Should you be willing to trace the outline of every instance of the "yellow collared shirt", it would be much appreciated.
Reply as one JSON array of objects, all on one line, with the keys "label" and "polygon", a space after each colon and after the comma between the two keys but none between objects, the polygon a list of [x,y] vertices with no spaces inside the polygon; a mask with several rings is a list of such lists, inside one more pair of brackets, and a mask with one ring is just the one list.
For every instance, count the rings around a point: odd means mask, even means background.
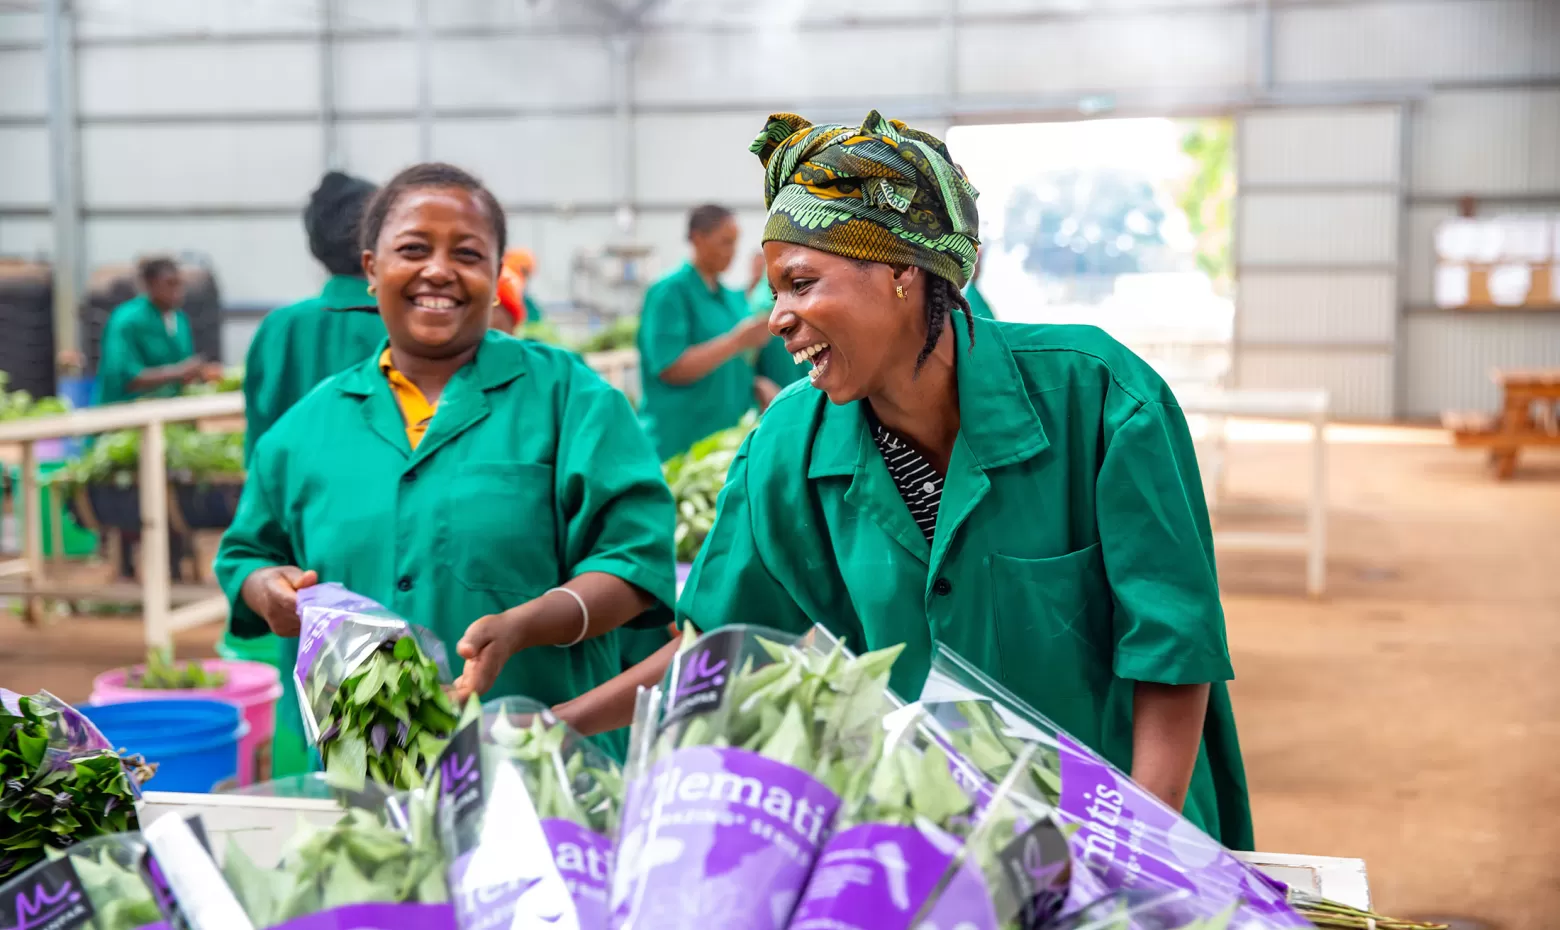
[{"label": "yellow collared shirt", "polygon": [[410,447],[415,450],[426,433],[429,424],[437,409],[437,404],[429,402],[419,388],[393,366],[390,349],[386,348],[379,358],[379,367],[386,377],[403,415]]}]

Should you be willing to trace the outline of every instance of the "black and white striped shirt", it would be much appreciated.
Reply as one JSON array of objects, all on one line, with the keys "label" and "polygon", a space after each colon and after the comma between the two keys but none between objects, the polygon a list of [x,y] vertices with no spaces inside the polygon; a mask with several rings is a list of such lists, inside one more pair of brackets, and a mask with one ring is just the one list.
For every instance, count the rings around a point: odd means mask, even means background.
[{"label": "black and white striped shirt", "polygon": [[944,486],[944,478],[923,455],[896,433],[879,423],[868,409],[868,419],[874,440],[880,451],[897,488],[915,521],[929,542],[933,539],[937,514]]}]

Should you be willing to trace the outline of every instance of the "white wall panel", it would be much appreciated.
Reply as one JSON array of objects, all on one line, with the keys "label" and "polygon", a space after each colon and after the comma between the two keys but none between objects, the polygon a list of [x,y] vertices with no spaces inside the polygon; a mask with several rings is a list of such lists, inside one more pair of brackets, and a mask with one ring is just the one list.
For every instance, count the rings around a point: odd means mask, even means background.
[{"label": "white wall panel", "polygon": [[[432,75],[433,98],[436,105],[465,106],[517,106],[550,107],[610,103],[612,98],[611,66],[606,44],[598,38],[549,37],[539,38],[507,37],[442,39],[434,45]],[[414,58],[403,63],[408,70],[414,69]]]},{"label": "white wall panel", "polygon": [[1510,90],[1436,94],[1417,109],[1412,127],[1413,188],[1415,192],[1459,195],[1468,192],[1489,194],[1560,190],[1560,92],[1558,88],[1535,90]]},{"label": "white wall panel", "polygon": [[50,255],[53,251],[53,223],[49,218],[19,216],[0,216],[0,256],[31,258]]},{"label": "white wall panel", "polygon": [[[663,27],[676,24],[762,24],[772,31],[782,31],[789,25],[807,21],[836,20],[847,14],[836,0],[659,0],[646,18],[650,25]],[[939,15],[947,9],[947,0],[856,0],[849,5],[849,16],[869,22],[872,18]]]},{"label": "white wall panel", "polygon": [[343,170],[381,184],[389,180],[394,174],[418,160],[419,133],[415,123],[402,121],[338,123],[337,131]]},{"label": "white wall panel", "polygon": [[1443,80],[1512,77],[1544,73],[1554,62],[1556,35],[1544,6],[1553,0],[1404,0],[1400,2],[1373,2],[1280,8],[1275,21],[1275,69],[1278,82],[1315,82]]},{"label": "white wall panel", "polygon": [[41,51],[25,50],[0,51],[0,115],[11,116],[43,116],[47,111],[45,72],[45,56]]},{"label": "white wall panel", "polygon": [[1309,184],[1316,185],[1373,183],[1396,184],[1401,170],[1399,108],[1374,109],[1340,109],[1330,108],[1256,111],[1241,117],[1238,153],[1242,166],[1241,180],[1244,185],[1277,184]]},{"label": "white wall panel", "polygon": [[[762,206],[763,172],[761,161],[748,150],[753,140],[763,128],[768,114],[755,110],[749,114],[698,117],[676,116],[642,116],[635,119],[634,146],[636,157],[636,199],[654,203],[672,202],[693,205],[706,202],[722,203],[731,208]],[[697,153],[697,164],[688,162],[689,153]]]},{"label": "white wall panel", "polygon": [[223,43],[201,44],[182,43],[164,46],[135,46],[83,47],[78,54],[78,89],[81,115],[206,113],[211,114],[313,110],[318,108],[320,52],[316,43]]},{"label": "white wall panel", "polygon": [[959,30],[960,90],[967,94],[1049,94],[1117,88],[1154,88],[1171,95],[1176,88],[1245,85],[1249,80],[1248,51],[1253,34],[1245,11],[1200,11],[1181,14],[1064,19],[1021,24],[973,25]]},{"label": "white wall panel", "polygon": [[1401,356],[1404,372],[1406,416],[1435,417],[1445,410],[1497,410],[1500,402],[1499,393],[1489,377],[1492,367],[1560,367],[1560,316],[1534,313],[1467,313],[1414,314],[1405,320]]},{"label": "white wall panel", "polygon": [[568,216],[553,214],[524,214],[512,213],[508,216],[510,245],[527,247],[535,251],[537,262],[536,274],[533,295],[543,303],[566,300],[569,296],[570,267],[575,256],[581,249],[598,249],[606,243],[622,241],[612,217],[600,214],[579,214]]},{"label": "white wall panel", "polygon": [[1406,211],[1407,233],[1405,267],[1406,280],[1404,302],[1411,307],[1429,306],[1433,301],[1434,249],[1434,231],[1440,223],[1455,216],[1457,211],[1449,205],[1413,205]]},{"label": "white wall panel", "polygon": [[1395,194],[1359,193],[1267,193],[1249,192],[1242,195],[1237,229],[1240,264],[1246,265],[1334,265],[1345,266],[1386,263],[1396,260],[1399,199]]},{"label": "white wall panel", "polygon": [[1245,343],[1389,344],[1393,341],[1397,308],[1395,272],[1360,272],[1327,274],[1305,273],[1248,272],[1241,277],[1238,298],[1240,339]]},{"label": "white wall panel", "polygon": [[1385,353],[1300,350],[1277,350],[1242,348],[1237,353],[1235,365],[1236,384],[1241,388],[1299,390],[1323,388],[1330,392],[1332,416],[1340,419],[1363,420],[1387,420],[1393,415],[1394,378],[1392,357]]},{"label": "white wall panel", "polygon": [[[615,127],[611,117],[564,117],[515,120],[449,120],[437,122],[434,134],[434,157],[453,162],[475,172],[505,202],[547,203],[560,206],[585,203],[612,203],[614,191]],[[415,147],[406,154],[415,158]]]},{"label": "white wall panel", "polygon": [[88,268],[113,263],[128,263],[148,253],[190,251],[208,256],[214,266],[225,303],[281,305],[318,292],[326,274],[309,252],[300,209],[298,216],[254,218],[126,218],[108,217],[89,219],[85,225],[85,261]]},{"label": "white wall panel", "polygon": [[320,23],[319,0],[286,0],[282,2],[215,2],[207,0],[75,0],[78,36],[85,39],[134,37],[175,33],[193,33],[218,35],[293,30],[312,30]]},{"label": "white wall panel", "polygon": [[1204,8],[1223,5],[1234,6],[1246,5],[1247,0],[1085,0],[987,0],[959,0],[959,11],[970,14],[991,13],[1029,13],[1033,12],[1078,13],[1155,10],[1172,10],[1189,7]]},{"label": "white wall panel", "polygon": [[[683,103],[703,101],[755,101],[762,105],[775,101],[865,100],[880,97],[910,97],[945,93],[946,69],[936,63],[943,60],[948,43],[938,29],[914,28],[794,32],[768,29],[742,37],[704,33],[654,33],[648,36],[636,57],[636,98],[643,103]],[[859,54],[863,48],[886,48],[912,67],[884,68],[877,59]]]},{"label": "white wall panel", "polygon": [[352,39],[339,41],[334,47],[336,108],[342,111],[378,111],[390,109],[405,111],[415,107],[417,103],[416,45],[410,40],[371,40]]},{"label": "white wall panel", "polygon": [[41,127],[0,127],[0,204],[19,205],[47,205],[50,201],[50,174],[47,130]]},{"label": "white wall panel", "polygon": [[[408,28],[416,25],[418,0],[335,0],[336,5],[335,14],[338,26],[345,29],[358,28]],[[434,9],[440,5],[435,2]]]},{"label": "white wall panel", "polygon": [[298,124],[223,125],[219,124],[158,126],[138,125],[89,125],[81,132],[84,202],[87,207],[222,204],[302,204],[318,180],[323,165],[319,127],[316,123]]},{"label": "white wall panel", "polygon": [[43,16],[39,13],[8,10],[0,10],[0,42],[42,42],[45,35],[45,24]]},{"label": "white wall panel", "polygon": [[517,2],[517,0],[440,0],[430,5],[430,20],[436,27],[500,28],[511,27],[545,27],[599,25],[603,19],[591,11],[591,5],[570,0],[546,3]]}]

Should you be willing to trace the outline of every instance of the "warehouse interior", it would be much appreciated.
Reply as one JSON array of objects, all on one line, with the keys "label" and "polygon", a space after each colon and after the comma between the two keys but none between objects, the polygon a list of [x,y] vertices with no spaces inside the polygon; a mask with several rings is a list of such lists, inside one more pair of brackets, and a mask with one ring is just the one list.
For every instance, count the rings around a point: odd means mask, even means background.
[{"label": "warehouse interior", "polygon": [[[982,287],[1001,321],[1098,324],[1147,358],[1187,403],[1214,518],[1221,579],[1259,850],[1365,859],[1374,902],[1386,912],[1469,930],[1545,930],[1560,907],[1551,861],[1559,854],[1560,587],[1553,570],[1560,504],[1560,3],[1540,0],[609,0],[0,0],[0,271],[49,282],[43,302],[15,315],[0,366],[36,397],[67,392],[56,376],[91,374],[108,275],[150,253],[172,253],[213,281],[212,313],[195,339],[213,359],[239,366],[261,318],[324,284],[299,217],[310,192],[331,168],[380,182],[418,160],[450,161],[479,175],[503,201],[511,239],[536,253],[531,292],[561,329],[582,338],[638,311],[646,286],[684,261],[688,211],[707,202],[731,208],[743,235],[726,283],[748,290],[764,222],[763,169],[748,147],[771,112],[856,124],[874,110],[939,135],[982,193]],[[0,687],[85,698],[93,674],[145,654],[135,611],[106,594],[33,625],[20,609],[0,619]],[[211,656],[221,624],[179,632],[181,656]],[[197,532],[191,562],[209,560],[215,536]],[[1193,402],[1222,392],[1247,398],[1245,407]],[[13,507],[6,549],[23,545]]]}]

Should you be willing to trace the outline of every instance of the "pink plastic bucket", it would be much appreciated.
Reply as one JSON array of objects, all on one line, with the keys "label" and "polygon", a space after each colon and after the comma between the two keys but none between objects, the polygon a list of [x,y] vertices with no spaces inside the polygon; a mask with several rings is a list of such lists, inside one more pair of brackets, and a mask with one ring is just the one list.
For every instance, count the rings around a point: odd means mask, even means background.
[{"label": "pink plastic bucket", "polygon": [[225,686],[216,689],[152,690],[128,687],[124,684],[131,672],[140,670],[141,666],[110,670],[95,677],[91,703],[100,704],[192,698],[211,698],[227,701],[239,706],[248,725],[248,732],[239,743],[239,785],[248,785],[269,780],[271,747],[275,726],[275,706],[283,691],[277,668],[264,663],[215,659],[202,660],[202,665],[208,672],[217,671],[227,675]]}]

